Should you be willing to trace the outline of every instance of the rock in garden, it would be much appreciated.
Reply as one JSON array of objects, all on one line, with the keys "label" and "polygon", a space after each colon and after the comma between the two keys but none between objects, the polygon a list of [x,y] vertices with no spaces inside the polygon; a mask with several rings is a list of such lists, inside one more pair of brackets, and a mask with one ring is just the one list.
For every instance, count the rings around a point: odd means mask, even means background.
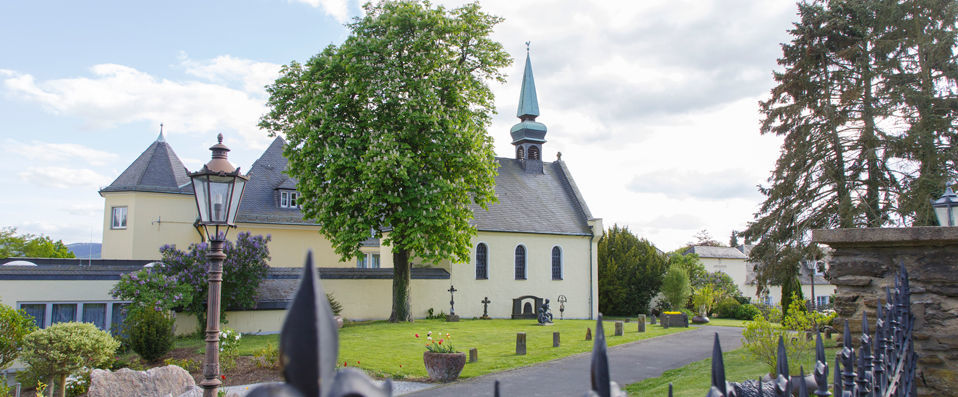
[{"label": "rock in garden", "polygon": [[692,323],[697,324],[705,324],[709,322],[710,320],[707,316],[701,315],[697,315],[692,318]]},{"label": "rock in garden", "polygon": [[126,368],[113,372],[106,370],[94,369],[91,374],[91,385],[88,393],[88,397],[109,397],[125,395],[133,395],[147,397],[158,397],[170,395],[177,396],[189,391],[196,386],[193,377],[185,370],[177,366],[172,365],[154,368],[145,371],[136,371]]}]

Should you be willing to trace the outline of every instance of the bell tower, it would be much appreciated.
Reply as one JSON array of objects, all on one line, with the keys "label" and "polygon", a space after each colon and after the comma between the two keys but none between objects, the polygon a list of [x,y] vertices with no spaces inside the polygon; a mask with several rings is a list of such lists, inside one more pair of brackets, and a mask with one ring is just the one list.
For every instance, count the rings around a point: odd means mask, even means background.
[{"label": "bell tower", "polygon": [[515,147],[516,159],[520,161],[527,172],[542,173],[542,145],[546,142],[544,138],[547,130],[545,125],[534,120],[539,116],[539,110],[529,51],[529,42],[526,42],[527,52],[518,108],[517,117],[521,120],[511,128],[512,143]]}]

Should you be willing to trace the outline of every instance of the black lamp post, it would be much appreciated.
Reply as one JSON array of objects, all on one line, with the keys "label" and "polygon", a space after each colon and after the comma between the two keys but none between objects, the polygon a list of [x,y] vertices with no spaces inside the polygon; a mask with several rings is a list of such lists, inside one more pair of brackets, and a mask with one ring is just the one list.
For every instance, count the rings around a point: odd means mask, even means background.
[{"label": "black lamp post", "polygon": [[218,134],[218,143],[210,147],[212,158],[200,171],[190,174],[199,215],[199,223],[205,231],[210,247],[207,257],[210,263],[208,274],[208,296],[205,363],[203,373],[204,379],[200,384],[204,391],[204,397],[216,397],[218,388],[221,384],[219,377],[219,337],[221,289],[223,265],[226,255],[223,253],[228,229],[235,226],[234,221],[242,196],[248,178],[240,174],[239,168],[235,168],[227,159],[228,148],[222,144],[223,136]]},{"label": "black lamp post", "polygon": [[958,196],[952,191],[951,187],[947,187],[945,192],[942,197],[937,200],[932,200],[931,203],[934,209],[939,226],[958,226]]}]

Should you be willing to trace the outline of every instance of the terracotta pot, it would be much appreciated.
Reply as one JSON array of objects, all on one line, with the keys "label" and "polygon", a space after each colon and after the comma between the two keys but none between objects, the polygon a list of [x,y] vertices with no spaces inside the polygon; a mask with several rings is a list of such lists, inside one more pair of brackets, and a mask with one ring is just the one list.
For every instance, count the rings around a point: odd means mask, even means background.
[{"label": "terracotta pot", "polygon": [[423,357],[424,363],[428,374],[431,379],[438,382],[449,382],[457,379],[466,362],[466,354],[461,352],[455,353],[436,353],[425,351]]}]

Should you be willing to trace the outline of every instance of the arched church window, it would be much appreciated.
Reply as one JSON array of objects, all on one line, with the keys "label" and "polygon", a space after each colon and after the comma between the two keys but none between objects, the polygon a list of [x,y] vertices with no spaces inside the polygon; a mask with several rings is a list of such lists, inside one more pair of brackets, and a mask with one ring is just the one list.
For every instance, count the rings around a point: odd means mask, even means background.
[{"label": "arched church window", "polygon": [[488,279],[488,246],[484,243],[479,243],[476,248],[476,279]]},{"label": "arched church window", "polygon": [[525,154],[524,151],[523,147],[519,146],[518,148],[517,146],[516,157],[518,159],[524,159]]},{"label": "arched church window", "polygon": [[515,248],[515,280],[526,280],[526,251],[524,246],[520,245]]},{"label": "arched church window", "polygon": [[562,280],[562,254],[561,250],[558,246],[554,246],[552,250],[552,280]]},{"label": "arched church window", "polygon": [[536,146],[531,146],[529,149],[529,159],[532,160],[539,160],[540,158],[539,148]]}]

